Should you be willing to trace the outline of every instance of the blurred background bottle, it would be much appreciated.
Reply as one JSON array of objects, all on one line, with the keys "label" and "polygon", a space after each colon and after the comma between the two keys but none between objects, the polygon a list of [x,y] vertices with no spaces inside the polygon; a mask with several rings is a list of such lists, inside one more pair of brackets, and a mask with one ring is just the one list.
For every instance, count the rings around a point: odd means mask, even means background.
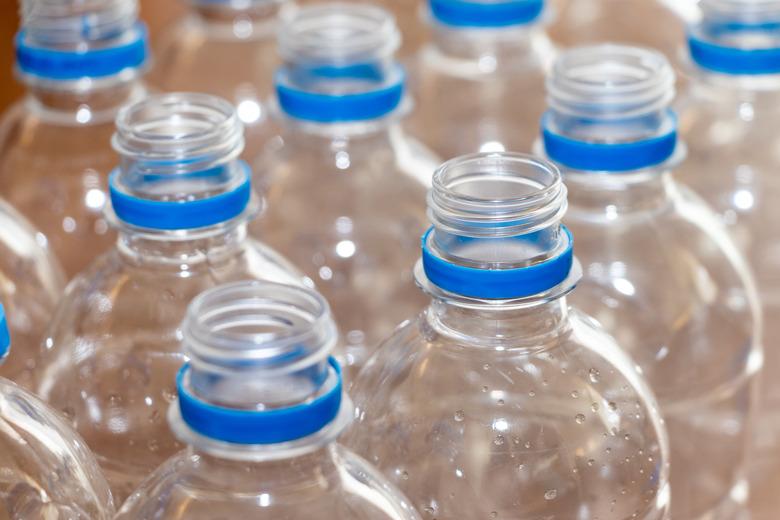
[{"label": "blurred background bottle", "polygon": [[67,276],[71,277],[85,267],[95,256],[109,247],[116,238],[102,214],[107,200],[107,175],[116,160],[110,146],[114,118],[121,105],[144,96],[144,88],[139,79],[147,61],[146,28],[137,21],[138,7],[136,0],[98,0],[90,2],[53,2],[49,0],[22,0],[21,5],[22,29],[16,40],[17,59],[16,64],[17,75],[26,86],[27,95],[8,110],[0,123],[0,193],[38,228],[63,265]]},{"label": "blurred background bottle", "polygon": [[425,191],[437,161],[423,146],[406,136],[398,123],[410,108],[405,90],[405,75],[393,56],[401,39],[392,16],[378,7],[353,4],[324,4],[304,8],[283,24],[278,45],[285,63],[275,76],[281,133],[256,161],[255,175],[269,182],[269,211],[251,229],[254,235],[278,249],[309,275],[329,301],[344,338],[346,371],[365,362],[370,350],[404,318],[417,312],[425,304],[414,284],[411,270],[425,224]]},{"label": "blurred background bottle", "polygon": [[[62,418],[36,397],[4,378],[0,378],[0,422],[3,427],[0,431],[0,461],[4,474],[0,482],[0,493],[3,497],[0,512],[5,519],[36,519],[51,518],[109,520],[113,518],[114,504],[108,485],[97,463],[85,444]],[[16,338],[9,334],[4,308],[0,304],[0,360],[4,360]]]},{"label": "blurred background bottle", "polygon": [[483,151],[530,151],[538,130],[538,121],[544,109],[544,74],[553,56],[553,47],[545,31],[545,2],[541,0],[430,0],[428,4],[431,39],[419,52],[410,66],[410,79],[416,108],[408,123],[409,131],[445,159],[468,153]]},{"label": "blurred background bottle", "polygon": [[238,115],[245,127],[246,145],[244,157],[251,160],[274,134],[268,106],[273,90],[273,75],[279,62],[276,46],[276,37],[281,13],[293,3],[288,0],[249,0],[245,1],[219,0],[184,0],[190,9],[166,33],[155,46],[155,65],[149,77],[150,83],[166,91],[187,91],[207,93],[225,98],[235,105]]},{"label": "blurred background bottle", "polygon": [[40,345],[45,335],[45,331],[64,288],[64,276],[57,261],[38,232],[16,211],[0,198],[0,302],[8,311],[8,326],[14,339],[14,348],[0,367],[0,375],[28,388],[31,386],[36,368]]},{"label": "blurred background bottle", "polygon": [[669,108],[674,96],[674,71],[662,53],[636,47],[606,44],[576,48],[560,55],[548,80],[549,111],[543,121],[543,150],[563,169],[569,192],[569,210],[564,220],[576,238],[577,254],[583,265],[585,277],[571,297],[572,303],[602,323],[641,368],[659,400],[671,441],[672,518],[734,520],[746,511],[748,446],[755,412],[757,375],[763,363],[760,333],[760,303],[746,263],[714,213],[700,199],[672,179],[671,172],[684,156],[683,146],[678,146],[676,116]]},{"label": "blurred background bottle", "polygon": [[764,306],[766,364],[761,411],[756,433],[756,457],[752,491],[757,502],[775,505],[757,518],[775,518],[780,504],[776,493],[780,463],[780,383],[775,375],[780,369],[780,351],[774,347],[780,339],[780,233],[776,224],[780,219],[780,178],[776,175],[780,168],[780,128],[777,117],[780,113],[780,1],[774,0],[757,2],[746,0],[701,0],[703,20],[689,30],[689,51],[691,66],[688,91],[680,103],[680,124],[689,152],[688,160],[679,168],[679,180],[693,188],[716,210],[754,269]]},{"label": "blurred background bottle", "polygon": [[420,518],[405,498],[366,462],[335,443],[338,436],[353,417],[352,403],[345,393],[339,364],[329,355],[339,336],[325,300],[315,292],[297,287],[268,283],[240,283],[225,285],[204,293],[190,305],[183,326],[183,350],[191,361],[180,371],[177,384],[178,400],[171,405],[168,416],[173,433],[188,447],[151,475],[123,506],[118,519],[188,519],[237,518],[303,520],[317,518],[347,520],[416,520]]},{"label": "blurred background bottle", "polygon": [[175,395],[175,375],[185,358],[180,349],[180,324],[190,301],[203,290],[225,282],[260,278],[301,283],[293,268],[267,247],[247,238],[247,222],[258,213],[259,201],[252,194],[249,167],[238,159],[243,147],[242,126],[231,103],[203,94],[171,94],[152,97],[119,111],[114,145],[123,160],[110,179],[112,219],[119,232],[117,244],[71,282],[54,315],[38,372],[37,392],[72,421],[101,462],[117,499],[122,501],[157,465],[180,449],[165,423],[164,414]]},{"label": "blurred background bottle", "polygon": [[403,490],[425,517],[443,520],[487,518],[541,518],[556,520],[608,518],[665,519],[668,506],[668,447],[655,400],[636,367],[612,339],[583,314],[569,307],[566,297],[582,274],[572,254],[572,236],[559,223],[566,209],[566,190],[555,165],[525,155],[492,153],[461,157],[444,164],[436,173],[428,208],[434,228],[423,239],[423,258],[416,268],[418,282],[432,300],[422,315],[398,328],[363,368],[353,385],[357,421],[344,443],[376,465]]}]

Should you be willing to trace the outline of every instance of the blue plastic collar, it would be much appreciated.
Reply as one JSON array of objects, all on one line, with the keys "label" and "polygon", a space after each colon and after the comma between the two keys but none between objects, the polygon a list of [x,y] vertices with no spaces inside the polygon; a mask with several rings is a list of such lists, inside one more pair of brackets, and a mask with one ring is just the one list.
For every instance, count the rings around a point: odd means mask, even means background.
[{"label": "blue plastic collar", "polygon": [[[120,220],[136,227],[160,230],[177,230],[203,228],[225,222],[239,216],[249,205],[252,193],[250,168],[245,162],[239,161],[245,174],[245,181],[233,190],[210,198],[190,201],[157,201],[138,198],[121,191],[115,182],[120,171],[116,170],[109,176],[109,191],[114,212]],[[203,176],[203,172],[189,175]]]},{"label": "blue plastic collar", "polygon": [[140,22],[135,25],[128,42],[114,47],[88,50],[61,51],[36,46],[27,41],[26,33],[23,29],[16,35],[16,60],[18,68],[22,73],[46,79],[62,81],[75,80],[83,78],[101,78],[115,75],[127,69],[140,68],[145,64],[149,54],[147,28]]},{"label": "blue plastic collar", "polygon": [[512,299],[528,297],[550,290],[565,281],[570,274],[573,264],[573,238],[568,228],[561,226],[568,238],[567,248],[559,255],[545,262],[528,267],[512,269],[481,269],[456,265],[445,260],[433,253],[429,248],[428,244],[433,228],[426,232],[422,239],[422,259],[426,276],[430,282],[448,292],[473,298],[488,299]]},{"label": "blue plastic collar", "polygon": [[459,27],[488,28],[494,28],[528,24],[537,20],[541,15],[544,9],[545,0],[507,0],[491,2],[468,0],[429,0],[430,9],[434,18],[442,24]]},{"label": "blue plastic collar", "polygon": [[1,303],[0,306],[0,359],[4,358],[9,353],[10,347],[10,336],[6,318],[4,309]]},{"label": "blue plastic collar", "polygon": [[700,38],[691,31],[688,38],[689,49],[692,60],[700,67],[715,72],[732,75],[764,75],[780,73],[780,47],[774,48],[752,49],[740,48],[721,45]]},{"label": "blue plastic collar", "polygon": [[664,163],[672,157],[677,149],[678,135],[676,118],[670,110],[673,125],[669,132],[654,138],[628,143],[595,143],[580,141],[563,136],[550,130],[548,125],[549,113],[542,118],[542,134],[545,151],[549,158],[569,169],[581,171],[620,172],[634,171],[652,167]]},{"label": "blue plastic collar", "polygon": [[[276,91],[280,107],[288,116],[298,119],[322,123],[332,123],[366,121],[382,117],[394,111],[402,102],[405,91],[405,74],[400,64],[391,80],[375,90],[360,93],[339,95],[312,92],[293,88],[287,78],[287,72],[283,69],[276,73]],[[359,79],[369,79],[362,75],[375,70],[369,67],[349,67],[346,74],[343,70],[330,68],[323,74],[323,78],[336,78],[355,77],[351,73],[360,73]]]},{"label": "blue plastic collar", "polygon": [[216,406],[205,402],[187,392],[183,384],[184,376],[190,368],[190,364],[185,364],[177,375],[178,403],[183,420],[192,430],[208,438],[236,444],[274,444],[292,441],[306,437],[323,429],[337,417],[341,407],[343,387],[341,370],[336,360],[330,357],[329,364],[338,376],[338,383],[327,393],[310,402],[288,408],[266,411],[245,411]]}]

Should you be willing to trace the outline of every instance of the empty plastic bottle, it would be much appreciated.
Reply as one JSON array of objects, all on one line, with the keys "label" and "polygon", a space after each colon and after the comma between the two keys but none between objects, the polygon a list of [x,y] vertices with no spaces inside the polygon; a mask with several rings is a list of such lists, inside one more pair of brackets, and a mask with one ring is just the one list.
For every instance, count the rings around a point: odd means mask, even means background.
[{"label": "empty plastic bottle", "polygon": [[[0,464],[2,471],[0,482],[0,517],[10,519],[110,520],[113,516],[114,506],[109,487],[94,458],[84,443],[63,418],[36,397],[7,379],[0,378]],[[0,361],[8,355],[11,342],[4,309],[0,304]]]},{"label": "empty plastic bottle", "polygon": [[96,0],[85,2],[42,0],[22,0],[21,5],[22,29],[16,40],[16,68],[18,76],[27,87],[27,95],[7,112],[0,123],[0,193],[39,229],[60,261],[68,277],[74,276],[115,241],[115,235],[104,218],[103,212],[107,197],[107,177],[116,160],[110,144],[114,118],[121,105],[144,97],[145,90],[139,79],[147,59],[147,36],[145,27],[137,20],[138,0]]},{"label": "empty plastic bottle", "polygon": [[242,127],[231,104],[218,98],[195,93],[154,96],[120,111],[114,145],[122,158],[121,166],[111,175],[110,187],[113,222],[119,230],[118,244],[72,281],[53,319],[39,371],[38,394],[70,418],[98,457],[118,499],[124,499],[148,473],[181,447],[170,433],[163,416],[175,393],[174,378],[185,357],[180,348],[180,325],[188,304],[199,292],[224,282],[255,279],[300,281],[293,268],[268,248],[247,238],[247,222],[257,213],[259,202],[251,195],[250,174],[247,164],[237,160],[243,146]]},{"label": "empty plastic bottle", "polygon": [[436,173],[428,205],[433,227],[423,238],[423,257],[416,270],[418,283],[432,299],[428,308],[416,319],[403,325],[379,348],[352,385],[357,421],[344,442],[379,468],[405,492],[424,517],[443,520],[489,518],[565,520],[578,519],[664,519],[668,506],[668,447],[655,400],[640,373],[618,345],[589,318],[568,305],[567,296],[582,274],[572,254],[572,236],[559,222],[566,209],[566,190],[555,165],[525,155],[492,153],[461,157],[444,164]]},{"label": "empty plastic bottle", "polygon": [[659,400],[671,442],[672,517],[690,519],[737,519],[746,498],[747,455],[755,409],[756,376],[764,361],[760,341],[760,314],[757,292],[746,263],[713,212],[692,193],[672,180],[671,173],[685,153],[678,141],[676,117],[669,107],[674,95],[674,71],[665,57],[656,51],[616,44],[575,48],[559,57],[548,80],[549,111],[543,120],[543,147],[547,155],[562,168],[569,191],[569,211],[564,221],[577,239],[577,250],[585,275],[571,301],[603,324],[641,368]]},{"label": "empty plastic bottle", "polygon": [[245,126],[246,146],[244,157],[253,158],[274,134],[268,104],[273,92],[273,74],[278,65],[279,58],[275,47],[279,15],[292,3],[287,0],[250,0],[239,2],[227,0],[188,0],[189,10],[187,15],[164,35],[155,50],[155,66],[149,78],[150,83],[167,91],[193,91],[217,95],[231,101],[236,107],[238,115]]},{"label": "empty plastic bottle", "polygon": [[544,74],[555,52],[543,26],[545,0],[429,0],[431,41],[423,47],[411,66],[412,88],[417,107],[409,122],[409,131],[446,159],[467,153],[495,151],[530,151],[537,134],[537,123],[544,109]]},{"label": "empty plastic bottle", "polygon": [[774,376],[780,368],[780,351],[774,347],[780,339],[780,232],[777,226],[780,216],[780,179],[776,176],[780,168],[780,128],[777,123],[780,112],[780,1],[702,0],[703,21],[689,29],[689,52],[692,65],[688,89],[680,104],[680,124],[688,149],[688,159],[678,170],[678,179],[691,187],[716,210],[754,270],[764,309],[764,343],[766,347],[766,365],[756,432],[756,472],[751,491],[761,503],[769,506],[766,518],[774,518],[780,505],[777,475],[780,468],[780,380]]},{"label": "empty plastic bottle", "polygon": [[48,324],[64,288],[64,277],[58,263],[44,242],[39,242],[41,235],[16,211],[8,204],[0,199],[0,300],[9,313],[8,324],[14,339],[14,350],[3,359],[0,375],[26,387],[31,387],[41,344]]},{"label": "empty plastic bottle", "polygon": [[418,143],[406,137],[398,123],[408,107],[403,72],[393,56],[401,38],[391,15],[378,7],[353,4],[330,4],[305,7],[283,24],[278,45],[285,62],[275,79],[283,133],[258,160],[255,174],[270,181],[268,213],[252,229],[252,233],[278,249],[313,278],[330,303],[345,339],[347,370],[367,360],[368,351],[402,319],[420,310],[425,303],[414,285],[411,268],[417,255],[417,236],[425,229],[425,191],[438,161]]},{"label": "empty plastic bottle", "polygon": [[154,472],[122,507],[117,520],[204,520],[216,518],[244,518],[275,520],[337,519],[342,520],[416,520],[420,518],[400,492],[369,464],[336,443],[336,438],[352,419],[353,405],[344,391],[340,366],[329,354],[336,343],[337,331],[325,300],[314,291],[288,285],[243,282],[218,287],[202,294],[190,305],[183,327],[183,350],[191,361],[182,368],[177,379],[178,400],[170,407],[168,418],[172,431],[188,447]]}]

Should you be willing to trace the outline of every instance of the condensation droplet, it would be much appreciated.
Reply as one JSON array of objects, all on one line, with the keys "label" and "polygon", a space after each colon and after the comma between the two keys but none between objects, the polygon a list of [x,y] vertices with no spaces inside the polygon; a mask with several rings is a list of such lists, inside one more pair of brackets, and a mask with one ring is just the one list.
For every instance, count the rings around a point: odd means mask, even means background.
[{"label": "condensation droplet", "polygon": [[599,410],[599,406],[598,403],[595,402],[591,404],[591,409],[594,413],[598,411]]},{"label": "condensation droplet", "polygon": [[614,412],[615,411],[617,411],[617,404],[614,402],[609,402],[608,405],[609,409]]},{"label": "condensation droplet", "polygon": [[590,459],[587,461],[587,465],[592,467],[595,463],[595,461],[594,459]]},{"label": "condensation droplet", "polygon": [[494,440],[494,444],[498,446],[504,445],[505,443],[505,437],[502,435],[497,435]]},{"label": "condensation droplet", "polygon": [[556,499],[558,494],[557,489],[550,489],[545,492],[544,496],[545,500],[549,500],[548,501]]},{"label": "condensation droplet", "polygon": [[586,419],[585,415],[581,414],[577,414],[575,417],[575,421],[579,424],[583,424],[584,423]]},{"label": "condensation droplet", "polygon": [[532,398],[536,396],[536,392],[534,390],[530,390],[532,391],[529,391],[528,396]]},{"label": "condensation droplet", "polygon": [[571,392],[571,397],[576,399],[579,398],[580,393],[576,390],[575,390]]},{"label": "condensation droplet", "polygon": [[592,383],[598,383],[600,379],[600,374],[598,370],[592,367],[589,371],[589,378]]},{"label": "condensation droplet", "polygon": [[465,412],[462,410],[457,410],[454,415],[454,420],[457,422],[462,422],[465,418]]}]

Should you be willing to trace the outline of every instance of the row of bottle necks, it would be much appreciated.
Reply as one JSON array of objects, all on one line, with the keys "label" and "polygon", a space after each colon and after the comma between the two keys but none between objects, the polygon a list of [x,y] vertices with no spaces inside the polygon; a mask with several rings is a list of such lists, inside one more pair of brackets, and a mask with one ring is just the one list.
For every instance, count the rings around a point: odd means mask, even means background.
[{"label": "row of bottle necks", "polygon": [[[172,94],[141,99],[119,112],[113,144],[122,162],[107,178],[97,165],[96,143],[108,140],[104,112],[74,99],[68,90],[50,93],[51,63],[38,54],[40,41],[20,41],[21,71],[38,97],[11,116],[10,126],[24,139],[4,152],[16,176],[9,185],[10,200],[44,232],[32,233],[12,208],[4,208],[11,277],[22,290],[4,298],[14,338],[29,346],[11,352],[5,370],[70,418],[96,454],[120,501],[183,443],[195,446],[178,460],[181,472],[155,473],[125,509],[140,518],[163,502],[171,510],[182,507],[169,492],[198,473],[219,474],[235,488],[208,481],[220,497],[241,495],[230,461],[259,478],[242,489],[252,497],[239,511],[283,503],[276,493],[258,493],[271,461],[317,452],[315,473],[372,475],[366,488],[341,480],[360,497],[377,488],[397,519],[414,509],[433,518],[519,517],[545,514],[560,518],[662,518],[669,508],[669,460],[675,517],[694,518],[743,506],[750,425],[756,407],[755,376],[762,363],[759,300],[745,261],[715,213],[669,176],[683,158],[670,105],[675,77],[664,57],[649,50],[603,45],[563,53],[548,78],[550,104],[538,149],[553,163],[498,150],[520,148],[504,138],[483,139],[488,127],[514,136],[537,126],[541,101],[501,105],[505,118],[485,111],[491,85],[457,89],[458,82],[474,83],[468,57],[430,69],[440,80],[419,76],[435,96],[421,96],[415,108],[404,102],[404,74],[386,56],[397,43],[397,30],[380,9],[304,8],[289,22],[294,38],[281,42],[290,62],[277,74],[276,103],[269,105],[250,99],[232,103],[200,94]],[[188,305],[202,291],[226,281],[260,279],[316,287],[327,296],[342,333],[338,352],[353,385],[357,423],[347,443],[385,474],[385,478],[338,449],[310,450],[331,440],[352,410],[342,396],[340,371],[326,359],[336,334],[305,302],[319,298],[309,292],[269,285],[223,287],[203,296],[191,330],[178,326]],[[426,217],[425,192],[438,159],[402,132],[402,116],[422,122],[418,135],[485,153],[449,161],[434,175]],[[757,242],[750,211],[766,224],[750,173],[734,197],[739,244]],[[240,160],[244,143],[242,121],[267,130],[271,105],[285,124],[251,168]],[[125,62],[121,81],[104,92],[133,97],[140,92],[132,62]],[[369,44],[354,56],[351,41],[333,41],[324,30],[358,29]],[[78,272],[60,301],[61,278],[48,246]],[[566,296],[585,275],[570,299],[605,324],[615,341],[568,307]],[[349,67],[311,59],[321,48],[357,61]],[[717,150],[712,143],[694,142],[686,170],[702,173],[696,149]],[[266,212],[250,187],[252,176],[269,189]],[[145,33],[131,25],[126,47],[138,53]],[[95,163],[67,176],[73,153]],[[529,53],[543,48],[538,30],[521,43]],[[570,231],[560,225],[568,201],[559,168],[567,174]],[[101,67],[140,57],[124,48]],[[443,108],[434,101],[448,91],[454,103]],[[530,83],[508,83],[504,87],[531,92]],[[119,229],[119,241],[109,247],[110,226]],[[573,235],[584,269],[572,258]],[[96,259],[100,236],[110,250]],[[423,316],[392,331],[427,305]],[[216,507],[213,496],[192,501]],[[175,375],[187,357],[193,367]],[[292,510],[307,511],[299,497]]]}]

